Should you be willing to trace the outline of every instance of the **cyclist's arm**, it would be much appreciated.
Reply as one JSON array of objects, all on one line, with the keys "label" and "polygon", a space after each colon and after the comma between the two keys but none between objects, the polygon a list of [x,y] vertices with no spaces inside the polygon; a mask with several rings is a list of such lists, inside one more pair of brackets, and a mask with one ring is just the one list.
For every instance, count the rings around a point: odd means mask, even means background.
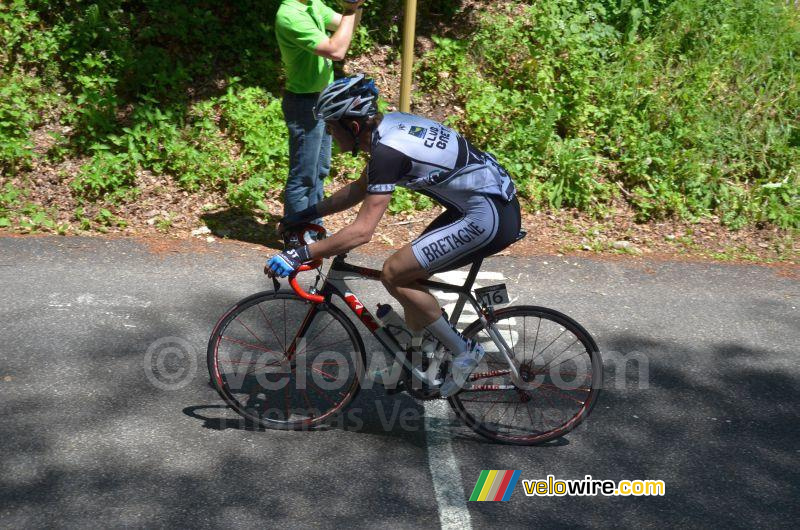
[{"label": "cyclist's arm", "polygon": [[387,208],[391,199],[391,194],[368,194],[364,199],[355,221],[330,237],[309,245],[308,249],[312,258],[318,259],[332,256],[346,252],[370,241],[379,222]]},{"label": "cyclist's arm", "polygon": [[359,179],[338,190],[330,196],[317,204],[317,209],[319,216],[323,217],[346,210],[354,206],[363,200],[366,194],[367,182],[367,175],[365,169]]}]

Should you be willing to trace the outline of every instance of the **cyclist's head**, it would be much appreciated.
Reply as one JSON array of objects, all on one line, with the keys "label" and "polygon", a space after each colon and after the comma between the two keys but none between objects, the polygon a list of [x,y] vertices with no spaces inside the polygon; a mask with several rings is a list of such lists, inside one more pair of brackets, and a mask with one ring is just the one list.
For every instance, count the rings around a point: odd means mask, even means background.
[{"label": "cyclist's head", "polygon": [[360,148],[369,149],[369,138],[379,116],[377,106],[378,91],[372,79],[366,78],[363,73],[353,76],[340,79],[331,84],[323,90],[318,98],[314,111],[316,118],[326,121],[326,129],[343,151],[351,151],[353,155],[357,155]]},{"label": "cyclist's head", "polygon": [[355,75],[336,80],[320,93],[314,111],[316,117],[327,122],[338,121],[349,118],[356,120],[364,120],[378,113],[377,104],[378,91],[372,79],[366,78],[364,74]]}]

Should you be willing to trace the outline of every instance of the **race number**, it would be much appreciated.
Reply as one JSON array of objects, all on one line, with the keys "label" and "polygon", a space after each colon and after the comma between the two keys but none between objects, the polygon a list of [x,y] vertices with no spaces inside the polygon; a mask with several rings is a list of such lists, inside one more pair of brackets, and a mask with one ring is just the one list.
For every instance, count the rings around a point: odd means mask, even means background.
[{"label": "race number", "polygon": [[488,307],[509,303],[509,299],[507,289],[505,284],[500,284],[476,289],[475,292],[476,297],[481,305]]}]

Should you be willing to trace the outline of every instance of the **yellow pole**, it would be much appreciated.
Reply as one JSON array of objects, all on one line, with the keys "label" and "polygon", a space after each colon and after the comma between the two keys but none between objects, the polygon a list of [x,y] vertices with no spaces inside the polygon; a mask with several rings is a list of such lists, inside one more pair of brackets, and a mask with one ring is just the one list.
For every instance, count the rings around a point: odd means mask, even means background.
[{"label": "yellow pole", "polygon": [[414,46],[415,38],[415,32],[417,0],[405,0],[405,9],[402,51],[401,76],[400,99],[400,112],[410,112]]}]

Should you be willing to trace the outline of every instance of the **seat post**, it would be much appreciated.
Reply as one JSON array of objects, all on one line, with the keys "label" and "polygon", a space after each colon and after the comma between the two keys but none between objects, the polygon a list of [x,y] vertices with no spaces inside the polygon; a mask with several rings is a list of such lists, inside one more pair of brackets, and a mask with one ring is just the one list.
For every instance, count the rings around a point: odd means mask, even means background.
[{"label": "seat post", "polygon": [[469,271],[465,282],[463,287],[471,288],[475,281],[482,264],[483,258],[478,258],[473,262]]},{"label": "seat post", "polygon": [[[462,311],[468,298],[463,294],[459,292],[459,297],[455,304],[452,312],[449,316],[450,323],[455,326],[458,322]],[[478,258],[473,262],[469,271],[463,287],[464,287],[470,290],[475,281],[478,273],[482,264],[483,258]]]}]

